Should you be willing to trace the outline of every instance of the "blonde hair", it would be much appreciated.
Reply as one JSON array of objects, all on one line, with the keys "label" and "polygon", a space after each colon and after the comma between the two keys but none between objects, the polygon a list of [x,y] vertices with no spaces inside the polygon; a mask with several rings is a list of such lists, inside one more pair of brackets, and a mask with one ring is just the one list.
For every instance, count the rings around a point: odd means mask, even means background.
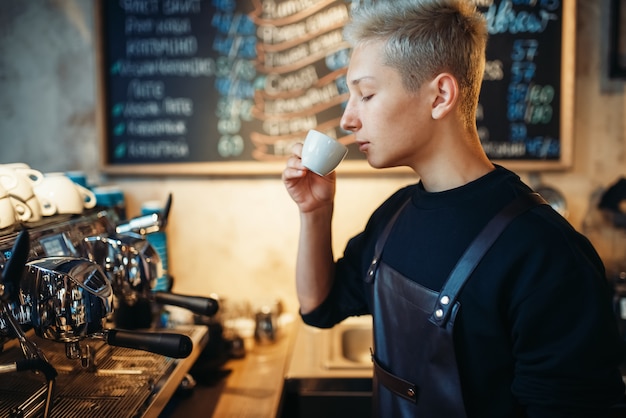
[{"label": "blonde hair", "polygon": [[353,12],[351,21],[345,26],[344,33],[345,39],[354,46],[371,41],[385,41],[385,64],[398,70],[407,91],[415,91],[425,82],[444,72],[452,74],[457,80],[460,90],[460,106],[468,126],[475,126],[475,117],[485,64],[485,52],[488,35],[485,18],[469,0],[378,0],[369,5],[356,8]]}]

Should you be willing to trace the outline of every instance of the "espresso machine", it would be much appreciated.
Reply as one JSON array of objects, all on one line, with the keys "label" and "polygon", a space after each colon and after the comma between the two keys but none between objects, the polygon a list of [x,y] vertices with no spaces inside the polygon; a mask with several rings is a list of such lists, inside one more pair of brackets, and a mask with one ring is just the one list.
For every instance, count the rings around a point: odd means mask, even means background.
[{"label": "espresso machine", "polygon": [[147,239],[150,234],[163,231],[166,227],[172,202],[172,196],[170,193],[162,211],[141,216],[113,225],[108,225],[108,232],[85,237],[81,244],[83,254],[103,268],[111,280],[115,299],[115,323],[128,329],[144,328],[153,325],[158,313],[158,307],[165,305],[181,307],[201,316],[214,316],[219,307],[217,299],[155,290],[157,278],[163,275],[162,265],[159,254]]},{"label": "espresso machine", "polygon": [[[158,272],[160,262],[141,235],[133,236],[116,233],[116,229],[121,223],[113,210],[97,208],[79,215],[55,216],[21,230],[0,236],[0,268],[2,272],[0,287],[0,416],[5,417],[156,417],[180,384],[208,341],[206,326],[191,325],[174,329],[123,329],[114,322],[115,300],[128,293],[137,300],[145,299],[157,303],[148,286]],[[192,298],[191,302],[181,295],[174,295],[172,303],[187,304],[207,315],[217,312],[217,302],[212,299]],[[89,243],[102,242],[108,256],[98,257]],[[120,253],[111,242],[124,244],[126,251]],[[130,285],[144,282],[139,291]]]}]

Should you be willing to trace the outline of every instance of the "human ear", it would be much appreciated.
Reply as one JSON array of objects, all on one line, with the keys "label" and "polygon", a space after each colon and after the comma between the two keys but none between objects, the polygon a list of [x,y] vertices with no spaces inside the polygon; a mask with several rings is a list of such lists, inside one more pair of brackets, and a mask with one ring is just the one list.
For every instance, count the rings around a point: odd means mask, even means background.
[{"label": "human ear", "polygon": [[457,102],[459,91],[458,83],[455,77],[448,73],[443,73],[434,78],[432,84],[435,89],[435,98],[432,105],[431,113],[432,119],[441,119],[451,111]]}]

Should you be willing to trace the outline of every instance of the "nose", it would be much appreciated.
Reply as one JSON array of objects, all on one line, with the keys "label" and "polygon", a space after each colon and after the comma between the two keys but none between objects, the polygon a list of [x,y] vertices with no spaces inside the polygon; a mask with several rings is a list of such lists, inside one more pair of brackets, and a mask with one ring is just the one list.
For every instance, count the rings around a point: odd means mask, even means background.
[{"label": "nose", "polygon": [[346,131],[354,132],[360,128],[361,124],[356,111],[356,106],[354,106],[352,99],[349,99],[341,119],[340,124],[341,128]]}]

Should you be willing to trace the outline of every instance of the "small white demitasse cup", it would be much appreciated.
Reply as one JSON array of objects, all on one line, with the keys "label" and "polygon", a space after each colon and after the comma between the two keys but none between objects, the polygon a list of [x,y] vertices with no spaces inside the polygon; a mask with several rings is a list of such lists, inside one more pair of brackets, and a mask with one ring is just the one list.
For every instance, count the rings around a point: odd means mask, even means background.
[{"label": "small white demitasse cup", "polygon": [[9,228],[14,226],[18,219],[16,212],[10,197],[8,193],[4,187],[0,185],[0,230],[7,230]]},{"label": "small white demitasse cup", "polygon": [[96,202],[95,194],[90,190],[75,183],[63,173],[59,172],[45,174],[42,182],[34,188],[35,193],[40,203],[43,215],[48,216],[56,214],[81,214],[85,208],[91,208],[95,206]]},{"label": "small white demitasse cup", "polygon": [[20,221],[25,222],[35,222],[41,220],[41,212],[39,204],[34,195],[34,187],[42,182],[43,175],[39,170],[32,169],[23,163],[8,164],[0,165],[0,183],[8,193]]},{"label": "small white demitasse cup", "polygon": [[321,176],[325,176],[331,173],[342,161],[348,153],[348,148],[333,138],[315,130],[310,130],[306,136],[302,151],[302,164],[311,171]]},{"label": "small white demitasse cup", "polygon": [[42,182],[43,175],[40,171],[33,169],[22,163],[14,163],[10,164],[4,164],[0,165],[0,181],[10,195],[24,201],[28,201],[33,195],[33,187]]}]

